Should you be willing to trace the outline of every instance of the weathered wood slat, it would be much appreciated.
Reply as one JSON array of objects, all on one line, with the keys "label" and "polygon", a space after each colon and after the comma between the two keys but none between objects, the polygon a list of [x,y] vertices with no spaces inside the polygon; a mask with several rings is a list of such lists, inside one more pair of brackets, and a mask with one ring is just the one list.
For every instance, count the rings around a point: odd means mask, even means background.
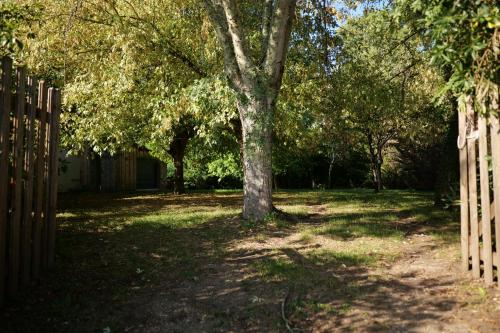
[{"label": "weathered wood slat", "polygon": [[[471,137],[467,139],[468,174],[469,202],[469,208],[471,231],[471,250],[470,250],[472,258],[472,271],[473,277],[480,278],[479,240],[479,236],[478,213],[477,208],[478,204],[477,193],[476,146],[476,139]],[[467,118],[472,124],[476,123],[474,121],[475,115],[472,104],[472,100],[469,98],[467,102]],[[471,133],[474,129],[474,125],[471,125]]]},{"label": "weathered wood slat", "polygon": [[126,166],[127,170],[126,175],[127,179],[126,180],[126,190],[130,190],[131,188],[131,176],[130,178],[131,172],[131,152],[129,151],[127,151],[126,156]]},{"label": "weathered wood slat", "polygon": [[39,81],[38,100],[38,110],[40,115],[38,124],[37,139],[37,146],[35,172],[35,210],[33,222],[32,256],[32,274],[35,279],[39,278],[41,265],[41,256],[42,246],[41,242],[42,234],[44,198],[45,189],[44,186],[45,162],[45,153],[47,109],[47,91],[45,81]]},{"label": "weathered wood slat", "polygon": [[[499,120],[495,115],[489,119],[491,123],[490,129],[492,156],[493,184],[494,202],[493,210],[494,214],[497,218],[495,218],[495,235],[496,253],[499,254],[500,252],[500,186],[500,127]],[[493,99],[493,107],[498,110],[498,92]],[[500,288],[500,268],[497,261],[497,279],[498,285]]]},{"label": "weathered wood slat", "polygon": [[58,148],[59,138],[59,127],[60,105],[60,94],[58,89],[52,89],[51,92],[52,96],[50,106],[51,106],[50,141],[49,177],[48,179],[49,187],[49,198],[48,200],[49,206],[47,218],[48,241],[47,250],[47,262],[49,268],[53,267],[55,258],[55,246],[56,224],[57,191],[58,183],[58,158],[59,152]]},{"label": "weathered wood slat", "polygon": [[137,156],[138,154],[137,149],[133,149],[132,154],[132,159],[131,178],[131,190],[136,190],[137,188]]},{"label": "weathered wood slat", "polygon": [[8,158],[10,149],[9,145],[10,127],[10,114],[12,106],[11,88],[12,84],[12,60],[5,56],[1,61],[2,69],[0,99],[0,305],[4,304],[5,294],[5,284],[7,268],[6,261],[6,254],[7,250],[6,243],[6,238],[8,215],[8,202],[9,162]]},{"label": "weathered wood slat", "polygon": [[82,185],[82,187],[85,191],[88,187],[89,181],[88,154],[88,150],[86,147],[81,154],[80,157],[80,162],[81,166],[80,173],[80,181]]},{"label": "weathered wood slat", "polygon": [[490,204],[489,174],[488,169],[488,142],[487,138],[488,134],[487,127],[487,119],[481,115],[478,120],[479,134],[479,156],[481,206],[482,232],[482,248],[484,264],[483,266],[485,283],[489,285],[493,284],[492,246],[491,231]]},{"label": "weathered wood slat", "polygon": [[126,167],[125,169],[126,163],[126,157],[125,152],[122,152],[121,155],[121,180],[122,182],[120,186],[122,190],[125,190],[126,188]]},{"label": "weathered wood slat", "polygon": [[9,264],[8,287],[9,296],[14,297],[18,290],[19,281],[20,259],[20,242],[22,209],[22,200],[23,178],[22,180],[24,152],[23,154],[24,132],[24,124],[25,104],[26,72],[24,67],[21,67],[16,70],[16,102],[15,111],[13,119],[13,131],[12,135],[13,149],[12,173],[11,184],[12,188],[11,195],[11,214],[8,227],[9,231],[9,245],[8,260]]},{"label": "weathered wood slat", "polygon": [[22,230],[21,249],[22,265],[21,269],[22,273],[22,280],[23,284],[27,284],[30,280],[31,274],[31,244],[33,215],[33,194],[34,160],[34,151],[33,146],[35,126],[35,117],[37,101],[36,98],[36,88],[37,84],[36,80],[30,77],[28,80],[28,87],[27,112],[25,124],[26,128],[26,139],[24,167],[25,182],[23,192],[24,190],[23,216],[22,221]]},{"label": "weathered wood slat", "polygon": [[[499,257],[497,252],[492,252],[492,265],[498,269],[500,266],[500,257]],[[480,261],[484,262],[485,255],[484,250],[484,248],[481,248],[480,251]]]},{"label": "weathered wood slat", "polygon": [[52,151],[50,144],[51,133],[53,129],[51,125],[52,115],[54,107],[54,99],[53,88],[49,88],[47,95],[47,120],[45,140],[44,179],[44,197],[45,197],[43,209],[42,241],[41,260],[41,266],[43,269],[47,269],[49,260],[48,254],[49,232],[49,227],[48,223],[50,208],[50,176],[49,178],[50,170],[50,158]]},{"label": "weathered wood slat", "polygon": [[127,190],[130,191],[131,189],[131,185],[132,183],[131,178],[132,160],[132,153],[133,152],[129,151],[127,153]]},{"label": "weathered wood slat", "polygon": [[126,173],[125,171],[126,176],[125,189],[128,190],[130,189],[130,152],[127,151],[125,154],[125,161]]},{"label": "weathered wood slat", "polygon": [[[32,77],[27,77],[25,67],[18,67],[15,72],[15,86],[14,82],[12,60],[5,56],[1,61],[0,104],[0,307],[4,304],[6,295],[15,299],[21,284],[26,286],[31,280],[39,278],[42,261],[45,266],[54,264],[57,192],[57,184],[60,99],[60,92],[51,88],[54,94],[51,98],[52,117],[47,113],[48,99],[48,89],[43,81],[39,83]],[[48,157],[49,149],[52,153],[50,163]],[[47,178],[50,173],[51,182],[47,182]],[[45,227],[45,237],[42,237],[42,231]]]},{"label": "weathered wood slat", "polygon": [[469,222],[468,197],[468,171],[467,162],[466,133],[466,114],[465,110],[459,111],[459,144],[460,182],[460,200],[461,222],[461,256],[462,268],[467,271],[469,268]]}]

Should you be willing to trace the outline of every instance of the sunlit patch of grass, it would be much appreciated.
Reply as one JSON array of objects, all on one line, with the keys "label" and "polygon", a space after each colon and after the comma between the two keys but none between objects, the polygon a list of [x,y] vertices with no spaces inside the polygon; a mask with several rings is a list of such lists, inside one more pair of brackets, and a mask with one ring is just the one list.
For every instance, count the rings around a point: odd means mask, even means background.
[{"label": "sunlit patch of grass", "polygon": [[308,228],[303,230],[302,230],[299,235],[298,242],[305,243],[310,243],[315,239],[314,234],[310,228]]},{"label": "sunlit patch of grass", "polygon": [[[340,272],[350,267],[364,267],[375,264],[382,256],[382,254],[376,255],[362,249],[351,249],[347,251],[337,250],[314,249],[301,252],[291,249],[282,249],[279,251],[274,251],[272,256],[257,261],[253,263],[253,267],[258,277],[268,282],[283,282],[297,286],[317,285],[320,284],[332,289],[338,288],[339,282],[335,272]],[[343,286],[344,289],[348,287]]]},{"label": "sunlit patch of grass", "polygon": [[373,264],[377,260],[379,256],[375,254],[369,252],[364,249],[353,249],[346,251],[338,251],[322,249],[313,250],[308,253],[308,258],[316,265],[328,265],[334,267],[342,267],[353,266],[368,265]]},{"label": "sunlit patch of grass", "polygon": [[133,223],[146,224],[157,223],[167,227],[176,229],[179,228],[186,228],[201,224],[215,218],[227,218],[236,215],[239,211],[230,209],[226,210],[221,209],[213,210],[208,210],[196,211],[191,209],[184,211],[178,211],[175,213],[164,211],[146,215],[133,219]]},{"label": "sunlit patch of grass", "polygon": [[330,303],[326,303],[320,302],[316,300],[307,300],[303,301],[296,302],[293,306],[293,310],[300,313],[301,312],[305,314],[308,313],[313,313],[317,314],[319,313],[331,315],[340,315],[348,313],[352,307],[351,303],[345,302],[339,305],[335,305]]},{"label": "sunlit patch of grass", "polygon": [[266,258],[255,263],[254,266],[259,276],[266,281],[292,281],[295,283],[300,283],[309,280],[313,277],[313,273],[305,267],[294,262],[287,258]]},{"label": "sunlit patch of grass", "polygon": [[78,217],[79,215],[73,212],[62,212],[57,214],[57,218],[62,219],[64,219]]},{"label": "sunlit patch of grass", "polygon": [[404,236],[404,232],[398,229],[396,222],[398,221],[398,217],[392,213],[388,213],[386,214],[380,214],[372,215],[366,214],[349,216],[331,219],[328,224],[316,230],[317,233],[334,237],[339,237],[343,239],[347,239],[365,236],[376,237],[392,237],[398,239],[402,239]]}]

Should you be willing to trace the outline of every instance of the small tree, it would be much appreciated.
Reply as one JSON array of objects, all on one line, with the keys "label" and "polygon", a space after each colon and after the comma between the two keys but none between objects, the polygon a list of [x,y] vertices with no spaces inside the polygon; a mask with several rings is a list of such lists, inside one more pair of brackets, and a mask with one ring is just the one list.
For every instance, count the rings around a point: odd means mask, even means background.
[{"label": "small tree", "polygon": [[401,137],[429,136],[429,133],[440,131],[426,112],[442,81],[438,71],[427,64],[429,54],[425,48],[425,42],[417,33],[400,28],[392,19],[388,10],[373,10],[358,18],[350,19],[340,34],[343,40],[343,45],[338,60],[339,65],[335,78],[338,94],[333,97],[337,112],[342,112],[350,128],[362,136],[370,159],[373,187],[378,193],[382,188],[382,167],[384,160],[384,150],[389,142],[397,140]]}]

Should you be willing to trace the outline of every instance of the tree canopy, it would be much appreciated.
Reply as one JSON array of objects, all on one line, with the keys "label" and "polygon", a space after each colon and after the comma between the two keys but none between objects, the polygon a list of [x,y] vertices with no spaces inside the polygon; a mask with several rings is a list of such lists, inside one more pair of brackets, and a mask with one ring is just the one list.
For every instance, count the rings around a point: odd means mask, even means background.
[{"label": "tree canopy", "polygon": [[[61,1],[11,0],[0,4],[0,39],[4,55],[11,55],[18,63],[27,64],[35,74],[64,89],[64,108],[62,122],[64,147],[75,154],[89,149],[98,154],[113,154],[136,147],[143,147],[174,168],[175,192],[183,192],[185,183],[195,187],[245,185],[247,216],[261,219],[272,210],[271,187],[338,186],[372,186],[378,191],[386,186],[411,186],[428,188],[438,176],[430,165],[439,161],[454,127],[455,101],[463,101],[464,95],[474,95],[483,107],[477,112],[488,113],[498,93],[498,66],[500,14],[495,1],[445,1],[423,0],[374,1],[208,0],[84,0]],[[422,172],[415,165],[430,159],[425,171],[433,181],[420,181]]]}]

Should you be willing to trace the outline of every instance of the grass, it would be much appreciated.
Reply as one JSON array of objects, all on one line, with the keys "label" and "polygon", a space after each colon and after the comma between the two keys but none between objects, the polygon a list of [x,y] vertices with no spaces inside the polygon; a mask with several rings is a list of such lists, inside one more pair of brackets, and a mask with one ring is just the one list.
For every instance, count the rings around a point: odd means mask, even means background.
[{"label": "grass", "polygon": [[[9,320],[0,325],[16,325],[20,331],[29,331],[35,328],[39,331],[101,331],[105,328],[121,332],[126,325],[144,320],[130,315],[129,309],[141,300],[188,281],[198,282],[210,267],[217,267],[229,257],[236,255],[235,247],[250,240],[261,244],[280,237],[296,236],[291,244],[268,249],[264,257],[254,259],[244,269],[241,285],[256,283],[261,292],[276,296],[282,292],[284,286],[292,287],[300,294],[293,301],[291,318],[295,318],[312,313],[344,313],[350,310],[352,302],[366,291],[357,279],[345,282],[338,272],[347,272],[355,276],[373,267],[395,260],[404,248],[404,238],[411,233],[425,232],[434,235],[436,241],[447,245],[458,241],[457,215],[432,209],[432,194],[412,191],[385,191],[377,195],[369,190],[336,190],[332,191],[280,191],[274,195],[275,205],[284,211],[297,217],[298,221],[292,223],[272,214],[263,225],[242,221],[239,216],[242,200],[240,191],[197,192],[177,197],[163,193],[131,194],[88,194],[66,195],[60,199],[60,210],[57,217],[60,224],[57,240],[57,268],[43,280],[39,286],[28,290],[7,313]],[[342,296],[332,303],[313,293],[307,294],[308,288],[325,289]],[[260,301],[251,304],[247,311],[259,314]],[[27,313],[31,314],[30,321],[23,320]],[[219,315],[217,320],[230,320]]]}]

